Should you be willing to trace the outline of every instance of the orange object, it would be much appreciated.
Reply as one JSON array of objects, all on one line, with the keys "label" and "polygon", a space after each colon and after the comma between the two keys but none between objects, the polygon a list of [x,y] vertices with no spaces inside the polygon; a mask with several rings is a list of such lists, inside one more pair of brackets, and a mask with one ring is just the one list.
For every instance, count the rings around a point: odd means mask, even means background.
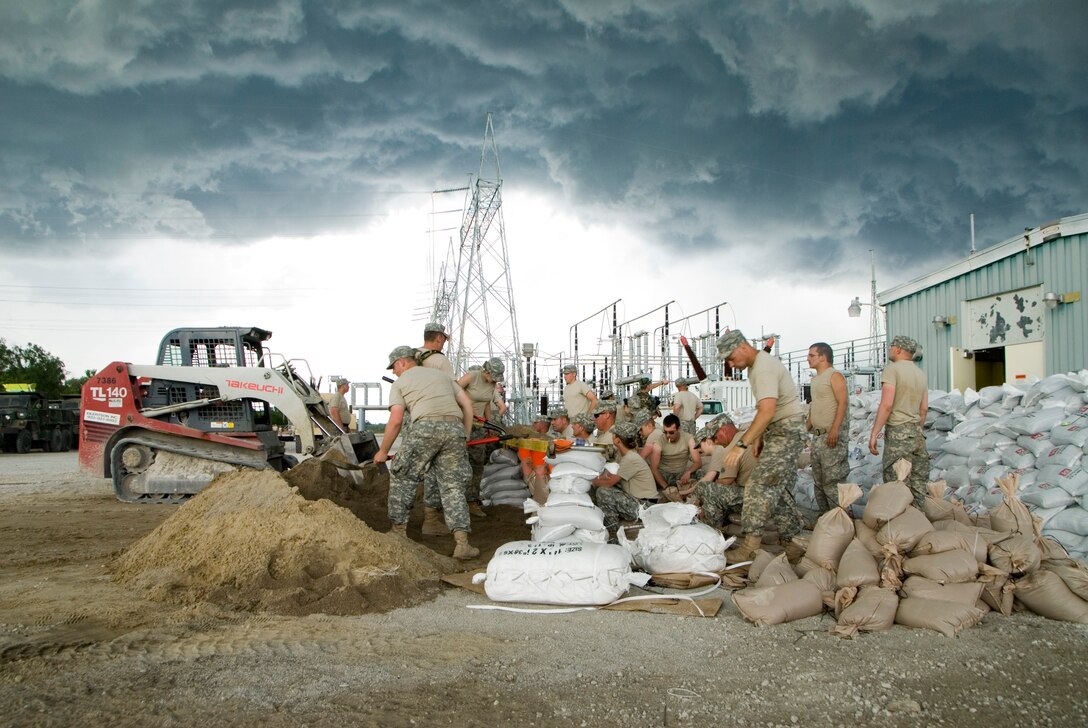
[{"label": "orange object", "polygon": [[518,452],[520,460],[529,460],[534,467],[537,467],[544,464],[546,453],[542,451],[523,448],[518,448]]}]

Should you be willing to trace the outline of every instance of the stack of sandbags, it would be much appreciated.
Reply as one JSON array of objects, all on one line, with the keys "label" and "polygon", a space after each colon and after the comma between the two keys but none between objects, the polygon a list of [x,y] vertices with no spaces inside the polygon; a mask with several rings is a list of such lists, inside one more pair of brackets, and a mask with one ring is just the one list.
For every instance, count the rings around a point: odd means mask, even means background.
[{"label": "stack of sandbags", "polygon": [[485,465],[480,487],[481,498],[486,505],[520,505],[530,494],[528,487],[522,477],[521,465],[515,452],[501,447],[490,454],[489,463]]},{"label": "stack of sandbags", "polygon": [[551,491],[544,506],[531,499],[524,499],[523,506],[525,513],[534,514],[525,522],[532,527],[531,539],[535,542],[582,541],[586,542],[605,543],[608,539],[608,532],[603,523],[604,515],[602,510],[594,504],[587,492],[562,492]]},{"label": "stack of sandbags", "polygon": [[663,503],[639,509],[639,519],[644,525],[635,540],[628,540],[625,529],[620,528],[617,535],[619,544],[628,550],[635,566],[650,574],[719,573],[727,567],[725,551],[729,543],[718,530],[697,520],[697,506],[681,503]]}]

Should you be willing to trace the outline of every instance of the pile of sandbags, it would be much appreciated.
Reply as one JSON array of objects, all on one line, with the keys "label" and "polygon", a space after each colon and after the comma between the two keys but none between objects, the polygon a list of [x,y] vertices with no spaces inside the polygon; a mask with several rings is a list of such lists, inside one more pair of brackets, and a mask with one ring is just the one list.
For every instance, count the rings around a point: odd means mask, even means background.
[{"label": "pile of sandbags", "polygon": [[506,448],[500,448],[491,453],[489,461],[484,467],[480,488],[481,498],[485,505],[519,505],[531,495],[528,486],[523,479],[520,462],[516,453]]},{"label": "pile of sandbags", "polygon": [[1015,602],[1043,616],[1088,624],[1088,570],[1055,541],[1041,536],[1036,530],[1029,510],[1016,498],[1017,476],[999,479],[1003,499],[990,513],[980,516],[968,513],[960,504],[947,501],[945,483],[933,482],[923,510],[913,507],[913,495],[904,482],[911,466],[903,460],[895,465],[897,480],[871,488],[860,520],[850,516],[862,490],[853,484],[839,485],[839,506],[824,514],[817,523],[805,554],[794,568],[781,556],[773,558],[761,551],[748,573],[752,586],[734,594],[733,600],[746,618],[758,624],[775,624],[821,613],[826,607],[837,617],[831,633],[848,638],[862,631],[880,631],[895,624],[936,630],[950,637],[977,623],[990,610],[1010,615]]},{"label": "pile of sandbags", "polygon": [[541,504],[532,499],[524,499],[523,506],[525,513],[532,514],[526,523],[532,527],[531,539],[535,542],[579,541],[598,543],[607,543],[608,533],[603,522],[604,514],[593,502],[590,496],[591,480],[599,474],[606,464],[604,454],[595,450],[569,450],[544,459],[551,467],[551,475],[545,504]]}]

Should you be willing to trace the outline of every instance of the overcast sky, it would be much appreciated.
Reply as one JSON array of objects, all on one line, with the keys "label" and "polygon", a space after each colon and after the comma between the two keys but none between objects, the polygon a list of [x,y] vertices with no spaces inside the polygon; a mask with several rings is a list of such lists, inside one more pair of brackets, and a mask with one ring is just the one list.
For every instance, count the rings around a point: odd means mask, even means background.
[{"label": "overcast sky", "polygon": [[[418,344],[436,268],[446,254],[448,232],[432,235],[431,209],[459,208],[464,198],[431,192],[464,185],[479,168],[487,112],[492,112],[503,177],[503,209],[521,337],[552,355],[569,350],[569,326],[619,298],[622,321],[674,300],[672,320],[728,300],[726,322],[754,336],[762,330],[782,333],[784,350],[867,335],[868,321],[845,316],[851,297],[869,298],[869,248],[875,249],[878,286],[882,291],[965,256],[973,211],[980,249],[1059,217],[1088,212],[1087,2],[1066,1],[768,0],[764,2],[621,0],[475,2],[238,0],[4,0],[0,14],[0,335],[11,344],[38,343],[63,359],[74,375],[117,359],[150,364],[162,333],[181,325],[256,325],[273,330],[273,350],[308,359],[315,375],[375,381],[396,344]],[[595,351],[599,328],[590,323],[580,351]],[[692,321],[686,333],[706,331],[705,322]]]}]

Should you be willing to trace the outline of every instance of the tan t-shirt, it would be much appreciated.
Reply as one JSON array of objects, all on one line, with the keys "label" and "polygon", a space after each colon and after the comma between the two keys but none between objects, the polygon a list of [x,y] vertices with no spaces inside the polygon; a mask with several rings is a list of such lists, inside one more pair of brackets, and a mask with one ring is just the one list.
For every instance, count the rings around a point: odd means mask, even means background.
[{"label": "tan t-shirt", "polygon": [[656,484],[649,466],[636,451],[630,450],[619,459],[619,475],[624,492],[638,499],[656,499],[658,495]]},{"label": "tan t-shirt", "polygon": [[488,383],[484,379],[484,371],[480,369],[478,370],[471,370],[467,373],[470,377],[468,385],[465,390],[472,402],[474,414],[478,417],[484,416],[487,405],[491,403],[495,393],[495,382]]},{"label": "tan t-shirt", "polygon": [[[689,447],[693,438],[689,433],[681,431],[676,442],[670,442],[662,431],[660,443],[661,453],[659,467],[662,472],[673,473],[683,473],[688,467],[691,461]],[[655,435],[660,432],[655,430]]]},{"label": "tan t-shirt", "polygon": [[[732,478],[736,478],[736,483],[741,486],[746,485],[758,461],[751,447],[744,449],[742,456],[737,465],[730,467],[724,466],[724,460],[727,455],[740,441],[744,433],[738,431],[727,447],[717,446],[712,457],[712,465],[708,470],[717,470],[719,481]],[[713,460],[718,454],[720,448],[722,461],[715,468]]]},{"label": "tan t-shirt", "polygon": [[686,390],[685,391],[677,392],[673,400],[674,406],[679,405],[679,410],[678,417],[683,421],[691,421],[695,419],[698,406],[700,400],[695,394]]},{"label": "tan t-shirt", "polygon": [[588,412],[590,403],[588,395],[591,391],[587,384],[579,380],[576,380],[565,387],[563,395],[564,406],[572,420],[575,416]]},{"label": "tan t-shirt", "polygon": [[393,384],[390,393],[390,404],[405,406],[414,421],[420,421],[429,419],[453,417],[459,420],[464,416],[456,398],[456,382],[440,371],[419,366],[414,366],[406,370]]},{"label": "tan t-shirt", "polygon": [[768,398],[776,398],[776,409],[771,424],[787,418],[803,414],[803,410],[797,389],[786,367],[776,358],[761,350],[757,354],[756,358],[749,372],[750,385],[756,402]]},{"label": "tan t-shirt", "polygon": [[341,422],[346,426],[350,423],[351,415],[351,408],[345,396],[337,390],[330,395],[329,404],[330,411],[334,409],[339,412]]},{"label": "tan t-shirt", "polygon": [[[422,360],[421,366],[442,371],[452,378],[455,378],[452,364],[444,354],[437,351],[435,351]],[[419,349],[419,352],[424,353],[431,350]]]},{"label": "tan t-shirt", "polygon": [[[833,423],[837,409],[837,404],[831,382],[833,375],[839,372],[833,368],[828,368],[824,372],[813,377],[810,381],[812,401],[810,409],[810,417],[813,428],[827,433]],[[848,419],[845,413],[841,425],[845,427]]]},{"label": "tan t-shirt", "polygon": [[887,423],[891,425],[918,424],[922,398],[927,390],[927,380],[925,374],[913,361],[901,360],[888,364],[883,371],[882,384],[896,387],[891,411]]}]

